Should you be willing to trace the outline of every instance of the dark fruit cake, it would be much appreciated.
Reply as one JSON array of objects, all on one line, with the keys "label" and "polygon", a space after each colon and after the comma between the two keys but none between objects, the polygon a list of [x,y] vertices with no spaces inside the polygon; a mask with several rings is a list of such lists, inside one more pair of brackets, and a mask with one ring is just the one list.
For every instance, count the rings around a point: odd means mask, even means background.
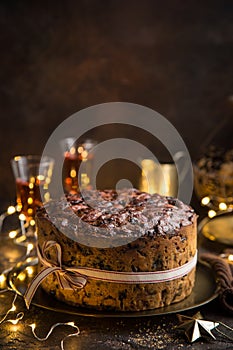
[{"label": "dark fruit cake", "polygon": [[[163,307],[182,300],[190,294],[193,288],[195,279],[196,247],[196,226],[197,216],[189,206],[174,198],[141,192],[135,189],[126,189],[118,191],[110,190],[85,192],[84,199],[81,194],[69,195],[58,201],[52,201],[38,210],[36,220],[39,251],[43,250],[45,242],[52,241],[58,243],[61,248],[61,264],[64,269],[83,268],[85,278],[85,268],[103,271],[112,271],[116,273],[128,272],[133,276],[139,273],[157,272],[161,276],[168,271],[179,268],[193,261],[190,271],[179,277],[164,281],[153,283],[137,283],[114,282],[87,277],[85,285],[81,288],[67,289],[62,287],[55,272],[43,279],[42,286],[45,291],[57,299],[66,303],[80,307],[87,307],[100,310],[133,311],[139,311]],[[49,261],[57,261],[56,249],[52,248],[44,253]],[[43,263],[39,265],[39,270],[44,269]]]}]

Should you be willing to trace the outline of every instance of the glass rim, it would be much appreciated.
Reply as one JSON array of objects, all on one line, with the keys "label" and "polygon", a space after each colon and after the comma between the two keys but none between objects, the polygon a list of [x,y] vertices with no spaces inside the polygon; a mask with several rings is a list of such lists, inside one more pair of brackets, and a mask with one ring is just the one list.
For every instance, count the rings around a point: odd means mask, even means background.
[{"label": "glass rim", "polygon": [[87,148],[91,148],[90,149],[94,147],[98,144],[98,141],[94,139],[90,138],[84,138],[76,139],[76,138],[71,136],[71,137],[64,138],[59,141],[61,142],[59,142],[62,149],[64,151],[67,147],[70,148],[74,146],[76,147],[79,146],[83,146],[87,145],[91,146]]},{"label": "glass rim", "polygon": [[13,164],[26,164],[26,163],[31,161],[34,164],[53,164],[55,163],[55,159],[49,156],[31,155],[16,155],[9,161]]}]

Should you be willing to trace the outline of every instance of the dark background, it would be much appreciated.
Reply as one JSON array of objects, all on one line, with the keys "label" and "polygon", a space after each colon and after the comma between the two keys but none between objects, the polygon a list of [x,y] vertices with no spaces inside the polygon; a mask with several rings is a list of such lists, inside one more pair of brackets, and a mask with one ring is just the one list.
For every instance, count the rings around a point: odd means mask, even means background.
[{"label": "dark background", "polygon": [[[41,153],[48,138],[54,129],[64,120],[72,114],[86,107],[105,102],[121,101],[137,103],[154,109],[167,118],[176,128],[183,138],[194,160],[208,137],[221,123],[224,118],[228,118],[227,122],[218,134],[225,144],[232,139],[233,121],[233,103],[228,100],[233,93],[233,4],[231,0],[184,1],[180,0],[166,1],[144,1],[83,0],[79,1],[40,1],[36,2],[24,1],[0,1],[0,42],[1,46],[0,67],[1,86],[0,101],[0,203],[14,203],[15,193],[13,177],[9,161],[14,155]],[[94,137],[98,139],[115,136],[116,130],[110,126],[95,131]],[[132,130],[127,130],[125,136],[134,138],[136,133]],[[141,135],[146,144],[152,145],[154,141]],[[116,174],[117,165],[109,170],[112,175]]]}]

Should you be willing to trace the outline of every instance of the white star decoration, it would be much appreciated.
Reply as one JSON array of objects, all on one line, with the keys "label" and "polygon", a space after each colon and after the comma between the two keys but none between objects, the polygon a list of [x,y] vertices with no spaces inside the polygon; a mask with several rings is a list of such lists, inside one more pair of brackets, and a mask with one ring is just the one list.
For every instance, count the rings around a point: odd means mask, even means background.
[{"label": "white star decoration", "polygon": [[[180,322],[180,323],[176,328],[180,329],[185,330],[185,334],[190,342],[193,342],[200,338],[204,332],[205,333],[209,334],[213,339],[216,339],[214,335],[212,334],[211,330],[219,326],[219,323],[206,320],[203,320],[202,316],[200,312],[197,312],[196,314],[192,316],[193,317],[178,314],[177,316]],[[202,334],[201,333],[202,330]]]}]

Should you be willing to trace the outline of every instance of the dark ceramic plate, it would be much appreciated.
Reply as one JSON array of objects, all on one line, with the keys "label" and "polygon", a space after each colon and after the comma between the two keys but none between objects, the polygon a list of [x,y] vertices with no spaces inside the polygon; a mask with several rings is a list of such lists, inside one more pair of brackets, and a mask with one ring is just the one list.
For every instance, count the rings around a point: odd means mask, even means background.
[{"label": "dark ceramic plate", "polygon": [[233,245],[233,211],[230,211],[226,212],[221,212],[217,213],[217,215],[210,219],[211,218],[204,218],[200,223],[198,227],[198,231],[210,240],[212,241],[216,241],[227,245]]}]

